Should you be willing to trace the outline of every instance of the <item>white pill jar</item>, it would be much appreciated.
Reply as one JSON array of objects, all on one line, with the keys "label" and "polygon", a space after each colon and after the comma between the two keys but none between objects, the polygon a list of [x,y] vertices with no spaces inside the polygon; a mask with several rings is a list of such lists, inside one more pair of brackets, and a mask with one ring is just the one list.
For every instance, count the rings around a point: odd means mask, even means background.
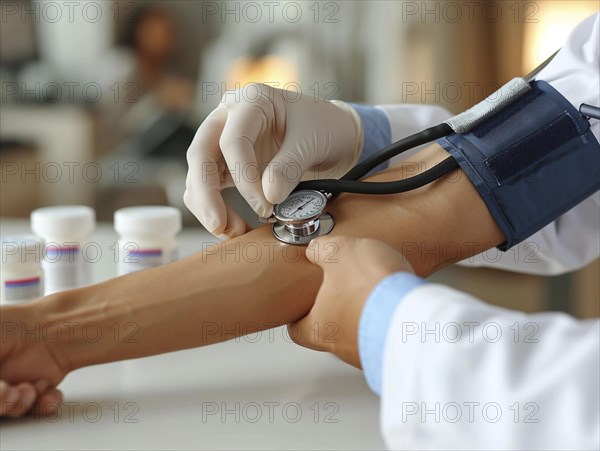
[{"label": "white pill jar", "polygon": [[31,215],[31,226],[34,233],[42,237],[45,243],[42,262],[45,278],[45,295],[60,291],[84,286],[92,283],[91,263],[98,257],[98,246],[91,243],[91,235],[95,226],[95,214],[93,209],[87,206],[56,206],[34,210]]},{"label": "white pill jar", "polygon": [[12,305],[27,302],[43,296],[43,276],[42,263],[43,242],[40,238],[32,235],[24,235],[20,236],[8,236],[0,239],[1,248],[0,255],[0,305]]},{"label": "white pill jar", "polygon": [[115,228],[120,237],[118,245],[118,273],[121,275],[158,266],[176,260],[178,255],[176,236],[181,229],[181,213],[177,208],[162,206],[140,206],[120,209],[115,212],[114,219]]}]

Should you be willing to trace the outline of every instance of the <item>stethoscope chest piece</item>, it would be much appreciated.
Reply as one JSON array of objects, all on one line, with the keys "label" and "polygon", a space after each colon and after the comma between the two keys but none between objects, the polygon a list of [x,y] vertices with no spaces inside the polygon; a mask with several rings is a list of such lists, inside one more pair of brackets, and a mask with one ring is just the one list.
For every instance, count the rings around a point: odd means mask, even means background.
[{"label": "stethoscope chest piece", "polygon": [[331,214],[324,211],[326,206],[328,197],[320,191],[312,190],[301,190],[293,193],[281,203],[275,206],[274,215],[273,234],[280,241],[289,244],[302,245],[307,244],[316,237],[328,234],[334,228],[334,220]]}]

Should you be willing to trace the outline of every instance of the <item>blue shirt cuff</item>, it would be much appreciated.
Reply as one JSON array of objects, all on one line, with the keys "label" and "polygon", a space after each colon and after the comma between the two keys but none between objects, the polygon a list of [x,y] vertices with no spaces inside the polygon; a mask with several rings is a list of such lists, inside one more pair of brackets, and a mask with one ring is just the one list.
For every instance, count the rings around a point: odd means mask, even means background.
[{"label": "blue shirt cuff", "polygon": [[410,273],[398,272],[385,278],[374,288],[366,302],[359,321],[358,342],[361,364],[368,384],[373,392],[380,395],[381,389],[384,349],[387,335],[394,312],[396,308],[409,291],[424,284],[424,280]]},{"label": "blue shirt cuff", "polygon": [[[363,125],[364,135],[363,149],[359,161],[362,162],[376,153],[391,144],[391,130],[388,117],[382,109],[376,107],[353,104],[350,105],[360,117]],[[370,173],[375,173],[386,168],[389,163],[385,162],[373,169]]]}]

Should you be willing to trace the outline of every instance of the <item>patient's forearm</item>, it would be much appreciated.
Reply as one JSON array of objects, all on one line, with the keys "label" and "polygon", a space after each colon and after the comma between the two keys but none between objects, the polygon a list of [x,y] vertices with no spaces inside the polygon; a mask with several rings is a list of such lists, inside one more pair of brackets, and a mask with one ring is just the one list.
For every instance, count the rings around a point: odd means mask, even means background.
[{"label": "patient's forearm", "polygon": [[[129,275],[81,289],[54,295],[35,304],[38,318],[57,324],[72,322],[79,324],[62,344],[62,349],[71,369],[97,363],[143,356],[205,345],[246,333],[295,321],[305,315],[312,305],[321,282],[321,270],[307,261],[304,255],[305,247],[284,245],[274,239],[268,225],[198,254],[158,268]],[[483,251],[503,241],[503,236],[468,179],[455,173],[417,191],[389,196],[341,195],[327,207],[337,222],[332,234],[379,238],[403,251],[417,273],[425,277],[444,265]],[[441,148],[434,146],[412,159],[426,168],[448,156]],[[81,335],[81,325],[92,322],[103,329],[102,339],[93,342]],[[406,167],[397,167],[377,175],[373,180],[394,180],[401,177]],[[335,249],[331,248],[331,257],[335,258]]]}]

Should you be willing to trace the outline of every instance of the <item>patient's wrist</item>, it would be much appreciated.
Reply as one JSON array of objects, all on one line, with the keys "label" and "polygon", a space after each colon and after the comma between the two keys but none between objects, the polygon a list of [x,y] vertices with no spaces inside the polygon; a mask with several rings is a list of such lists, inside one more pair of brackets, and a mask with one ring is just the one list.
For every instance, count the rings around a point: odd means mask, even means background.
[{"label": "patient's wrist", "polygon": [[41,337],[60,357],[69,371],[106,361],[105,357],[117,346],[122,343],[127,343],[136,332],[136,325],[127,320],[127,315],[117,310],[118,303],[104,301],[96,295],[98,285],[83,288],[56,293],[32,304],[33,315],[37,320],[36,328],[40,331]]}]

